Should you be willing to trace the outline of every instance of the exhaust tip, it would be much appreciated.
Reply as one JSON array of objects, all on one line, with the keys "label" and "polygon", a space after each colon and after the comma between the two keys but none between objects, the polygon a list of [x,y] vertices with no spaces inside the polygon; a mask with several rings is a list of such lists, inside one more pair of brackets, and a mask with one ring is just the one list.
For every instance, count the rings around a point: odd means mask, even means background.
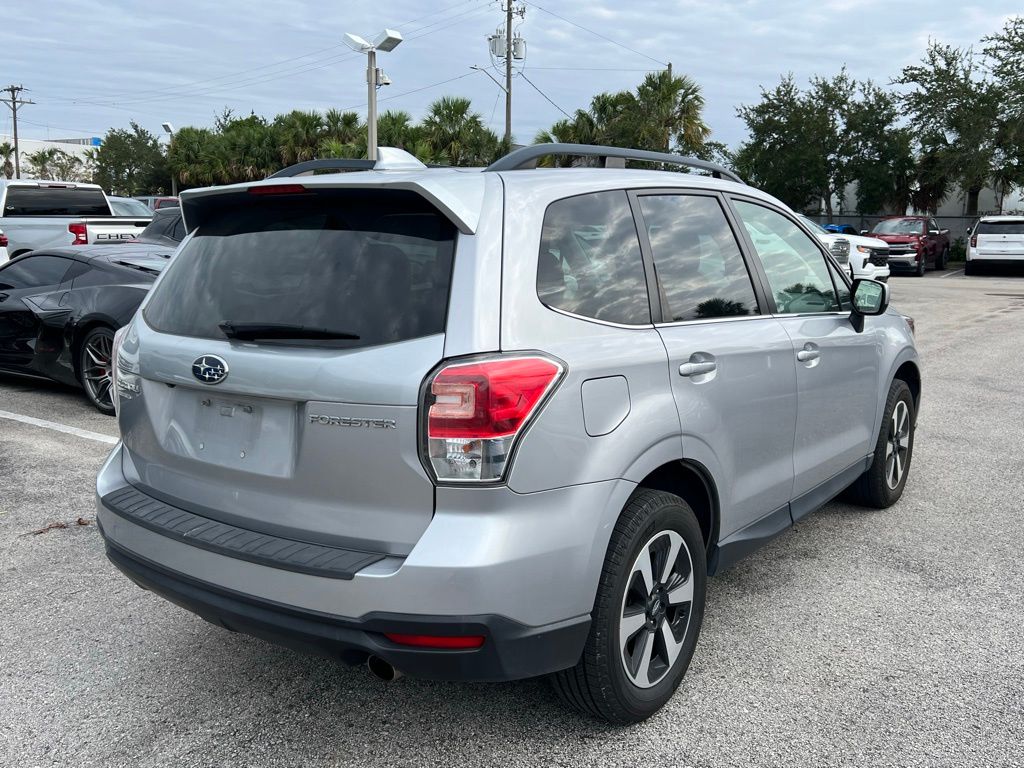
[{"label": "exhaust tip", "polygon": [[395,681],[403,674],[387,661],[377,656],[370,655],[367,661],[367,666],[370,672],[380,680],[387,682]]}]

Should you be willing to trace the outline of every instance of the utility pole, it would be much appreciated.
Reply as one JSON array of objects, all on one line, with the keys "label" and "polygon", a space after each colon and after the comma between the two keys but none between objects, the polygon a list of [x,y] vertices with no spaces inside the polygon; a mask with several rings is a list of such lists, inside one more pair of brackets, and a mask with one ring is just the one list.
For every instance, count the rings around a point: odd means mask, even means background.
[{"label": "utility pole", "polygon": [[506,147],[505,151],[511,151],[512,134],[511,127],[512,101],[512,74],[513,52],[512,28],[513,12],[513,0],[506,0],[506,25],[505,36],[506,40],[505,61],[505,89],[506,93],[505,118],[505,129],[504,140]]},{"label": "utility pole", "polygon": [[369,161],[376,161],[378,144],[377,131],[377,80],[376,51],[373,47],[367,51],[367,81],[368,91],[367,134],[368,141],[367,156]]},{"label": "utility pole", "polygon": [[20,156],[18,132],[17,113],[18,107],[22,105],[34,104],[35,102],[28,100],[23,100],[18,97],[21,91],[26,90],[20,85],[12,85],[0,89],[10,94],[10,99],[0,99],[4,103],[12,110],[13,126],[14,157],[15,171],[15,178],[20,180]]},{"label": "utility pole", "polygon": [[487,38],[493,66],[497,67],[497,62],[503,61],[505,70],[505,126],[504,141],[507,146],[511,148],[512,136],[511,122],[512,110],[512,87],[513,67],[514,61],[521,61],[525,59],[526,47],[525,40],[513,32],[513,17],[525,18],[526,8],[517,0],[505,0],[501,8],[505,15],[504,29],[499,26],[494,34]]}]

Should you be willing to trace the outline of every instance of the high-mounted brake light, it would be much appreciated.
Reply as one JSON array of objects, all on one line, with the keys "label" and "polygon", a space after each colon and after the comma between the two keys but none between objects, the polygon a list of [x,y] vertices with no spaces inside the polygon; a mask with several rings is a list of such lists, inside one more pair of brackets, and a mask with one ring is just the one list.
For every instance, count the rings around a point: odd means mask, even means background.
[{"label": "high-mounted brake light", "polygon": [[68,231],[75,236],[72,245],[88,245],[88,236],[87,225],[83,222],[73,222],[68,225]]},{"label": "high-mounted brake light", "polygon": [[500,480],[504,474],[515,443],[530,419],[559,380],[564,370],[559,363],[544,357],[524,356],[456,363],[441,369],[430,383],[426,429],[429,462],[438,480],[467,482]]},{"label": "high-mounted brake light", "polygon": [[298,184],[280,184],[276,185],[256,186],[248,188],[249,194],[256,195],[278,195],[301,194],[307,191],[305,186]]},{"label": "high-mounted brake light", "polygon": [[438,636],[411,634],[385,633],[385,637],[397,644],[417,647],[443,649],[475,649],[480,647],[484,644],[485,638],[479,635],[455,636]]}]

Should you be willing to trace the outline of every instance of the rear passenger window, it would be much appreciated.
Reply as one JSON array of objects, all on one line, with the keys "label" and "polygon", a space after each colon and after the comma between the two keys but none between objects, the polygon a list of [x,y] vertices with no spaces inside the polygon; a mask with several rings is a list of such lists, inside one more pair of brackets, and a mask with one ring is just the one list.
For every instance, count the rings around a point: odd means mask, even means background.
[{"label": "rear passenger window", "polygon": [[738,244],[718,200],[708,196],[674,194],[640,196],[640,205],[652,250],[666,317],[675,322],[708,318],[756,314],[758,309],[753,287]]},{"label": "rear passenger window", "polygon": [[625,191],[609,191],[578,196],[554,202],[548,208],[545,214],[538,266],[537,289],[540,300],[547,306],[589,318],[629,325],[651,324],[651,317],[645,276],[637,231]]}]

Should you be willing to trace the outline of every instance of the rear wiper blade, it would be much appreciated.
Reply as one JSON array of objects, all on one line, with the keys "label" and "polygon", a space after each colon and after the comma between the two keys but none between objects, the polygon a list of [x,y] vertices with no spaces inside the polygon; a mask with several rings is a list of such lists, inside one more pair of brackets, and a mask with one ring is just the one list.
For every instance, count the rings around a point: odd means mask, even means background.
[{"label": "rear wiper blade", "polygon": [[228,338],[242,340],[273,339],[325,339],[358,340],[361,336],[352,333],[324,328],[287,324],[259,323],[243,323],[226,321],[217,325]]}]

